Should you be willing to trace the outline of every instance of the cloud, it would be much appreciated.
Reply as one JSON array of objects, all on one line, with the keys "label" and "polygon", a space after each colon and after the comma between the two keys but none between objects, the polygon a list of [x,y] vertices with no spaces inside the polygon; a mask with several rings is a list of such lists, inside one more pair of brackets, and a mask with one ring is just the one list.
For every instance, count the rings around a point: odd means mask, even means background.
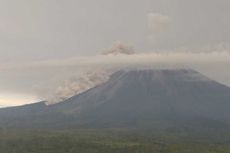
[{"label": "cloud", "polygon": [[[191,68],[197,70],[211,78],[225,84],[230,86],[230,74],[229,70],[230,62],[230,53],[226,51],[215,51],[210,53],[202,52],[193,53],[195,52],[173,50],[169,52],[157,53],[142,53],[130,55],[120,54],[115,56],[113,55],[80,56],[70,58],[55,60],[38,61],[14,63],[2,63],[0,70],[1,74],[0,83],[1,84],[0,91],[1,93],[8,92],[6,93],[28,94],[38,99],[56,101],[52,99],[59,99],[71,96],[76,93],[86,90],[108,79],[105,72],[109,71],[111,72],[125,68],[151,68],[155,69],[180,68]],[[98,81],[94,81],[95,77],[99,78]],[[100,71],[103,73],[96,73]]]}]

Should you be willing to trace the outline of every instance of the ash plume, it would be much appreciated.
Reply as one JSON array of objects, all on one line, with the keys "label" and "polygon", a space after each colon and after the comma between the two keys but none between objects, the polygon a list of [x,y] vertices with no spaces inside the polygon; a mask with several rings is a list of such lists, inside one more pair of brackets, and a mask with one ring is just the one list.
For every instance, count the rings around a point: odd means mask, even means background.
[{"label": "ash plume", "polygon": [[131,55],[135,54],[135,52],[132,47],[129,46],[124,43],[120,42],[122,41],[117,41],[111,48],[103,52],[102,55],[118,55],[120,54]]},{"label": "ash plume", "polygon": [[80,94],[96,86],[105,82],[109,79],[111,72],[108,70],[96,69],[98,70],[91,71],[84,73],[80,76],[76,76],[64,81],[60,86],[58,86],[51,98],[49,100],[48,104],[52,104],[57,103],[64,100],[76,95]]}]

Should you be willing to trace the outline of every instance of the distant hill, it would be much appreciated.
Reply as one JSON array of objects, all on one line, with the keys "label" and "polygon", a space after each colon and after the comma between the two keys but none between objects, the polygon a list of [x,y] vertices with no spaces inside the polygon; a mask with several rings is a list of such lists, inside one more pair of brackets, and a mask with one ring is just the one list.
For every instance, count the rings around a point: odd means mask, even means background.
[{"label": "distant hill", "polygon": [[228,131],[230,127],[230,88],[217,82],[212,80],[193,70],[181,69],[174,69],[172,70],[126,70],[117,72],[112,75],[108,81],[79,95],[70,98],[60,103],[52,105],[46,106],[44,102],[18,107],[0,109],[0,126],[4,127],[17,128],[74,128],[78,127],[85,128],[141,128],[167,130],[188,129],[200,131],[215,130]]}]

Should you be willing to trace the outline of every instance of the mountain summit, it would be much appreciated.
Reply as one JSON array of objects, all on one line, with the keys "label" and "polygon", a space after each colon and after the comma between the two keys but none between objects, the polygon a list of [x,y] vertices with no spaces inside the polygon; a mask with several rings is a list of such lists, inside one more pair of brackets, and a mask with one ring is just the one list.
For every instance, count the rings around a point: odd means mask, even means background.
[{"label": "mountain summit", "polygon": [[180,69],[168,70],[129,70],[119,71],[113,74],[108,81],[85,92],[70,98],[60,103],[36,109],[36,113],[29,111],[25,111],[25,119],[20,115],[20,123],[16,122],[17,118],[13,113],[18,109],[23,109],[18,107],[13,108],[14,111],[4,109],[0,110],[0,123],[12,126],[17,124],[17,126],[50,127],[109,127],[113,127],[154,128],[158,127],[162,129],[181,126],[196,127],[206,127],[211,128],[212,126],[229,127],[230,119],[230,88],[217,82],[212,80],[193,70]]}]

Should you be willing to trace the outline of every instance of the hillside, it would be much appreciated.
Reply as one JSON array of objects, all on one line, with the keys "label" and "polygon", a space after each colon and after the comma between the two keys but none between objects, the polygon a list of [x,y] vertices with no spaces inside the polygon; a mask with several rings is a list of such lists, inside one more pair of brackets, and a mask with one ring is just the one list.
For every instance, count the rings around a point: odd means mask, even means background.
[{"label": "hillside", "polygon": [[0,110],[1,115],[0,120],[1,126],[15,127],[40,128],[61,128],[65,127],[72,128],[80,127],[89,128],[145,128],[167,130],[174,130],[179,127],[183,129],[190,129],[196,131],[206,131],[208,128],[211,132],[217,130],[224,131],[229,131],[230,115],[230,88],[217,82],[212,80],[193,70],[177,69],[172,70],[125,70],[114,73],[108,81],[89,90],[81,94],[72,97],[60,103],[47,106],[41,103],[18,107],[3,109]]}]

